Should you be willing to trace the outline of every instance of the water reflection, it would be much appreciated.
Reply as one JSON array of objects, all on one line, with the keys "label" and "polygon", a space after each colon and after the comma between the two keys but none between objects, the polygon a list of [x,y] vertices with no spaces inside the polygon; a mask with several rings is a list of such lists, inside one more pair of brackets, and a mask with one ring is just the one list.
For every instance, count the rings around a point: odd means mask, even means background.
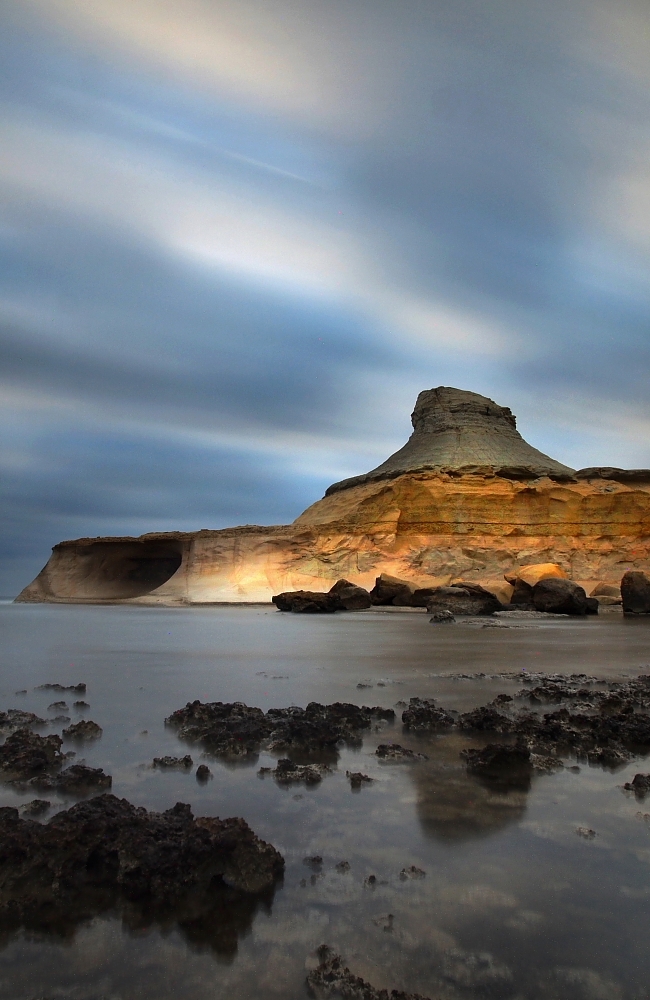
[{"label": "water reflection", "polygon": [[468,738],[453,734],[439,740],[435,745],[435,756],[428,766],[411,768],[408,772],[417,792],[416,812],[423,832],[435,840],[447,843],[460,842],[491,835],[510,825],[521,821],[526,811],[530,780],[522,781],[520,776],[513,776],[512,781],[502,777],[496,781],[468,774],[464,763],[458,754],[472,742]]},{"label": "water reflection", "polygon": [[91,923],[98,915],[122,921],[122,928],[132,935],[138,936],[150,930],[166,935],[176,931],[193,950],[210,952],[221,962],[230,963],[237,953],[239,940],[250,933],[255,917],[259,912],[271,916],[275,887],[258,894],[245,893],[229,886],[220,879],[215,879],[206,891],[189,895],[171,908],[165,909],[142,906],[120,897],[120,893],[99,886],[85,889],[56,902],[41,903],[38,899],[38,886],[26,887],[34,902],[26,912],[18,913],[10,907],[4,909],[0,917],[0,948],[5,948],[16,935],[23,931],[32,937],[71,943],[80,928]]}]

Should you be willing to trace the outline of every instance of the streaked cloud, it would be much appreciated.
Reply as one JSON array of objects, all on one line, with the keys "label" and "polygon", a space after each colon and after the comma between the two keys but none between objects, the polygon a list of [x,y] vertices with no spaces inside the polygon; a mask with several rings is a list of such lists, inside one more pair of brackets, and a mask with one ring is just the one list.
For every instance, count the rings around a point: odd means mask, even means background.
[{"label": "streaked cloud", "polygon": [[5,486],[5,590],[22,586],[62,535],[291,520],[333,480],[372,468],[405,440],[416,392],[439,383],[474,389],[512,407],[530,443],[570,465],[650,465],[649,422],[650,208],[647,165],[650,146],[650,16],[640,0],[501,1],[477,6],[473,1],[297,0],[6,0],[0,18],[0,470]]}]

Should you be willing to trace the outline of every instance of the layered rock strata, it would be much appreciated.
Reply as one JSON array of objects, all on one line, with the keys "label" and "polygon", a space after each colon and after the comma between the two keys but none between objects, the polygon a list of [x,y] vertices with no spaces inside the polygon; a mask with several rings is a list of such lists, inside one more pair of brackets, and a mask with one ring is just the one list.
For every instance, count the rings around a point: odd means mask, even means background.
[{"label": "layered rock strata", "polygon": [[272,595],[290,591],[327,591],[341,578],[370,590],[381,572],[407,580],[416,588],[446,586],[458,580],[499,586],[523,564],[558,563],[569,578],[591,591],[597,585],[618,585],[625,570],[646,570],[650,559],[650,470],[591,468],[575,472],[528,445],[518,432],[511,411],[478,394],[443,387],[420,393],[413,415],[414,433],[403,448],[372,472],[338,483],[288,526],[245,526],[215,531],[175,532],[128,538],[89,538],[59,543],[41,574],[19,596],[20,601],[164,603],[269,602]]}]

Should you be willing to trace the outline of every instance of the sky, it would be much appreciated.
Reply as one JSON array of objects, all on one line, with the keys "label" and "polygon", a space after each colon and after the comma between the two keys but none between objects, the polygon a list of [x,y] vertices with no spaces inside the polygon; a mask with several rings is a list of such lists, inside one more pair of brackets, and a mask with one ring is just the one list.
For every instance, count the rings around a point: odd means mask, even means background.
[{"label": "sky", "polygon": [[527,441],[569,466],[650,467],[650,9],[644,0],[180,0],[3,0],[0,9],[0,593],[13,596],[42,568],[52,545],[65,538],[290,522],[332,482],[372,469],[405,442],[417,392],[443,384],[482,393],[511,408]]}]

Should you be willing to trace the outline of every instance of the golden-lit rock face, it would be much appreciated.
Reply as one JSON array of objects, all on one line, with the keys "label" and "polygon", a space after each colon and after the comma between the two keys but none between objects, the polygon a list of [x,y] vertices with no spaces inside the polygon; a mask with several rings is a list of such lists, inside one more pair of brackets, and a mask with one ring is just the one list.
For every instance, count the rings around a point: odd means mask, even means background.
[{"label": "golden-lit rock face", "polygon": [[136,539],[87,539],[59,544],[41,575],[21,594],[21,601],[121,601],[157,603],[269,601],[272,594],[293,589],[326,590],[341,576],[368,588],[382,571],[423,586],[464,580],[500,584],[519,567],[531,563],[557,562],[570,578],[590,587],[600,580],[618,584],[625,569],[647,569],[650,557],[650,481],[630,484],[599,478],[559,483],[545,477],[523,482],[493,475],[420,473],[360,485],[331,494],[309,507],[291,526],[265,527],[248,526],[218,531],[149,535]]},{"label": "golden-lit rock face", "polygon": [[396,576],[420,586],[445,585],[462,579],[487,585],[505,601],[512,590],[503,578],[530,564],[554,563],[589,592],[596,583],[617,585],[626,569],[648,570],[650,550],[650,470],[589,469],[576,473],[528,445],[518,432],[512,411],[480,395],[446,387],[420,392],[412,418],[414,430],[407,444],[374,471],[331,486],[324,497],[306,510],[291,526],[247,526],[216,531],[152,534],[136,538],[83,539],[57,544],[46,567],[20,595],[20,601],[183,603],[269,601],[273,594],[291,590],[327,590],[342,577],[369,589],[380,572]]}]

